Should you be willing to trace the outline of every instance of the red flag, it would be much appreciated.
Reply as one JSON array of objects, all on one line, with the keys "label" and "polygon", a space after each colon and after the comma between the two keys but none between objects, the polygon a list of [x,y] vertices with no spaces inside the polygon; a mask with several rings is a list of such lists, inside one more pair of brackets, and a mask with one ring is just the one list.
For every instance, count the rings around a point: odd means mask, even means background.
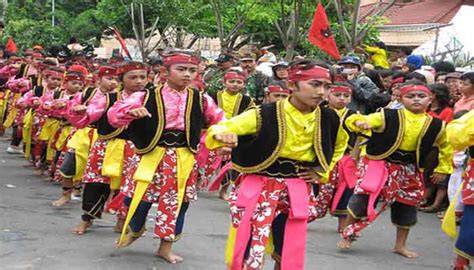
[{"label": "red flag", "polygon": [[125,53],[130,60],[132,60],[132,58],[124,40],[121,35],[117,28],[113,27],[110,27],[110,28],[113,32],[115,36],[115,37],[120,44],[122,48],[123,52],[125,52]]},{"label": "red flag", "polygon": [[17,52],[17,47],[12,37],[9,37],[7,42],[5,46],[5,51],[9,51],[8,52],[16,54]]},{"label": "red flag", "polygon": [[336,44],[334,37],[330,31],[328,19],[324,8],[319,1],[314,15],[312,24],[309,31],[308,38],[310,42],[336,59],[340,59],[341,57]]}]

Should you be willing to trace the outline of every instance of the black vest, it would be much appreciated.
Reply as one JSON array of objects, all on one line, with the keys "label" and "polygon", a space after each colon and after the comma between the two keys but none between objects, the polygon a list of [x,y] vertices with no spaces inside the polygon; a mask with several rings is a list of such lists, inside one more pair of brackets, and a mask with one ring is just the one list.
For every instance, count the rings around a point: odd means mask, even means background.
[{"label": "black vest", "polygon": [[[246,95],[239,93],[238,92],[238,96],[235,103],[232,115],[232,117],[236,116],[242,113],[248,109],[249,109],[252,102],[252,98]],[[224,108],[223,101],[222,97],[223,91],[219,91],[219,92],[209,94],[220,108]]]},{"label": "black vest", "polygon": [[[258,130],[256,135],[239,136],[238,141],[238,145],[232,152],[232,157],[233,167],[238,171],[244,173],[259,173],[272,165],[278,158],[285,141],[287,131],[283,105],[284,101],[262,105],[256,108],[257,112],[257,116]],[[315,111],[316,117],[315,135],[314,133],[313,146],[317,158],[312,165],[314,167],[320,166],[323,171],[327,171],[333,157],[336,139],[340,124],[338,115],[333,110],[319,106]]]},{"label": "black vest", "polygon": [[35,98],[36,97],[42,97],[44,95],[45,91],[44,87],[42,86],[35,86],[33,90]]},{"label": "black vest", "polygon": [[[398,149],[402,141],[405,128],[411,128],[405,126],[403,110],[384,109],[381,111],[384,115],[384,126],[378,130],[373,130],[372,135],[368,142],[366,150],[369,158],[376,160],[386,159]],[[442,120],[429,116],[425,122],[418,140],[416,154],[417,166],[424,169],[426,157],[433,147],[438,136],[444,128]]]},{"label": "black vest", "polygon": [[356,133],[349,130],[345,122],[346,119],[350,116],[354,114],[357,114],[357,112],[349,109],[347,109],[342,116],[341,119],[342,128],[346,131],[349,136],[348,145],[348,150],[350,150],[355,146],[357,138],[357,134]]},{"label": "black vest", "polygon": [[[134,120],[128,127],[128,134],[130,135],[130,139],[135,144],[137,153],[140,154],[145,154],[152,151],[157,145],[165,131],[166,122],[165,107],[161,93],[161,88],[157,88],[156,90],[152,91],[145,89],[144,107],[148,110],[152,117],[146,117]],[[204,120],[202,104],[202,95],[199,91],[191,89],[185,89],[188,93],[185,115],[185,129],[186,143],[191,152],[197,153],[201,132],[204,125]]]},{"label": "black vest", "polygon": [[120,93],[115,92],[113,93],[108,93],[105,95],[106,99],[106,104],[104,112],[100,118],[95,123],[91,124],[97,128],[98,136],[99,139],[108,140],[114,138],[118,138],[127,140],[128,138],[127,134],[124,127],[119,128],[115,128],[110,125],[107,118],[107,112],[112,105],[120,98]]},{"label": "black vest", "polygon": [[82,93],[81,100],[81,104],[85,105],[89,103],[90,101],[94,96],[97,91],[99,91],[98,88],[88,87],[90,88],[86,88]]}]

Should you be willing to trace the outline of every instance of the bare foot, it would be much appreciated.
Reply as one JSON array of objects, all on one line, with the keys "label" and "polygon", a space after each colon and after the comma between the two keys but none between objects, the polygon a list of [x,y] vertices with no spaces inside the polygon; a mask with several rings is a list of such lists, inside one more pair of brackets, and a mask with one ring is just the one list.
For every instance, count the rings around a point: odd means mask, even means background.
[{"label": "bare foot", "polygon": [[114,232],[116,233],[120,233],[122,232],[125,220],[121,219],[117,219],[116,224],[114,227]]},{"label": "bare foot", "polygon": [[336,247],[343,250],[347,250],[350,249],[352,245],[352,241],[349,239],[343,239],[345,238],[342,239],[338,242],[336,246],[338,246]]},{"label": "bare foot", "polygon": [[175,264],[180,263],[184,261],[184,258],[181,257],[175,254],[171,251],[167,252],[163,251],[162,252],[160,248],[157,252],[157,256],[163,259],[167,262],[171,264]]},{"label": "bare foot", "polygon": [[36,176],[42,176],[44,172],[42,171],[44,170],[39,169],[35,169],[33,174]]},{"label": "bare foot", "polygon": [[395,253],[408,258],[416,258],[420,256],[416,253],[407,249],[408,248],[404,247],[399,248],[395,247],[394,249],[394,253]]},{"label": "bare foot", "polygon": [[64,194],[57,200],[52,203],[52,205],[58,207],[62,206],[71,201],[71,195],[70,193],[68,194]]},{"label": "bare foot", "polygon": [[227,190],[227,186],[226,188],[221,188],[221,190],[219,192],[219,198],[221,198],[223,200],[228,201],[229,197]]},{"label": "bare foot", "polygon": [[76,197],[81,197],[82,191],[82,189],[80,188],[74,188],[72,192],[72,195]]},{"label": "bare foot", "polygon": [[116,240],[117,248],[121,248],[129,246],[138,239],[141,237],[136,235],[130,231],[129,231],[126,236],[126,239],[122,242],[121,243],[119,239],[117,242]]},{"label": "bare foot", "polygon": [[77,227],[73,228],[73,233],[75,233],[77,235],[82,235],[86,232],[87,228],[89,228],[92,224],[92,222],[90,221],[81,221],[81,222]]}]

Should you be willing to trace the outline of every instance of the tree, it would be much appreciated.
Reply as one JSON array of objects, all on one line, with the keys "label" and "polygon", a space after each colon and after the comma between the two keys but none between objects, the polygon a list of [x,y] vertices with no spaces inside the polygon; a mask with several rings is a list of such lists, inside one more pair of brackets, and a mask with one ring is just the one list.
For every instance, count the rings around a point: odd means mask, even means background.
[{"label": "tree", "polygon": [[[373,28],[385,22],[385,21],[381,16],[391,7],[395,4],[396,0],[391,0],[387,3],[380,0],[374,8],[375,13],[360,25],[360,10],[361,0],[348,1],[338,0],[333,0],[336,9],[337,19],[339,26],[339,33],[344,47],[347,52],[353,51],[355,47],[361,43],[361,42]],[[380,8],[382,4],[387,4],[382,8]]]}]

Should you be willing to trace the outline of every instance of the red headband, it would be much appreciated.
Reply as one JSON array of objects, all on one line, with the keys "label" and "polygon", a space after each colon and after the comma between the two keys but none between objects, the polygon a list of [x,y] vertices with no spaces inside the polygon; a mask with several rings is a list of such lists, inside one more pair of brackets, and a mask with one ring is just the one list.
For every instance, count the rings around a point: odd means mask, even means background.
[{"label": "red headband", "polygon": [[35,58],[44,58],[43,54],[35,52],[35,53],[32,54],[32,57]]},{"label": "red headband", "polygon": [[164,59],[163,66],[168,67],[178,64],[189,64],[198,65],[199,63],[199,58],[186,54],[173,54],[168,56]]},{"label": "red headband", "polygon": [[69,66],[68,72],[76,72],[80,73],[85,77],[87,77],[89,72],[88,72],[87,68],[82,65],[76,64],[75,64],[70,67]]},{"label": "red headband", "polygon": [[113,67],[107,66],[102,66],[101,68],[100,66],[98,73],[98,77],[101,78],[105,76],[116,76],[117,74],[117,69]]},{"label": "red headband", "polygon": [[136,70],[142,70],[147,71],[147,67],[145,64],[141,63],[127,63],[117,68],[117,75],[123,75],[128,72]]},{"label": "red headband", "polygon": [[330,92],[333,93],[347,93],[351,94],[352,93],[352,89],[350,87],[346,86],[335,85],[330,88]]},{"label": "red headband", "polygon": [[404,79],[403,77],[399,77],[393,80],[392,81],[391,85],[392,87],[396,84],[404,83]]},{"label": "red headband", "polygon": [[45,69],[44,74],[47,77],[54,76],[59,77],[63,77],[64,73],[65,72],[53,70],[46,70]]},{"label": "red headband", "polygon": [[268,92],[271,93],[282,93],[291,94],[290,90],[285,88],[280,87],[282,86],[276,85],[269,85],[268,88]]},{"label": "red headband", "polygon": [[224,75],[224,81],[230,80],[233,79],[239,79],[245,82],[246,80],[245,74],[244,76],[243,74],[236,72],[232,72],[226,72]]},{"label": "red headband", "polygon": [[291,81],[304,81],[314,79],[324,79],[329,81],[333,81],[331,79],[330,71],[327,69],[317,66],[314,66],[308,69],[303,70],[300,66],[294,66],[289,69],[289,73],[288,80]]},{"label": "red headband", "polygon": [[64,78],[65,83],[66,82],[71,81],[85,81],[85,77],[83,76],[81,76],[77,74],[67,74],[67,72]]},{"label": "red headband", "polygon": [[424,92],[428,94],[428,95],[432,93],[431,92],[428,87],[427,87],[423,85],[407,85],[400,88],[400,96],[403,96],[409,93],[409,92],[418,91]]},{"label": "red headband", "polygon": [[10,57],[9,60],[10,64],[13,64],[18,62],[23,61],[23,58],[17,57]]}]

